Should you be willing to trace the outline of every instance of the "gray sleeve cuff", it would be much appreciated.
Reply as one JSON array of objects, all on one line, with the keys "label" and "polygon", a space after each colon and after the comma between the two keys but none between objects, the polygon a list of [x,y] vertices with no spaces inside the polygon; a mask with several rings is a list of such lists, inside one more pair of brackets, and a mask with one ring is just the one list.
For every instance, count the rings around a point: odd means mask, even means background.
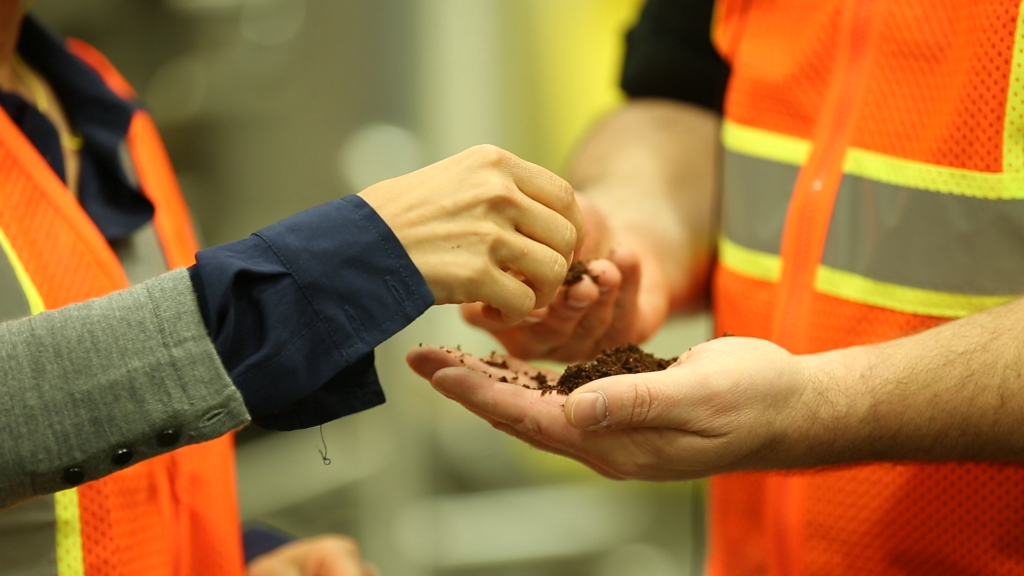
[{"label": "gray sleeve cuff", "polygon": [[183,446],[216,438],[250,421],[242,398],[225,371],[207,334],[187,270],[181,269],[163,275],[146,283],[87,302],[0,325],[0,402],[0,509],[36,495],[51,493],[108,475],[133,464]]}]

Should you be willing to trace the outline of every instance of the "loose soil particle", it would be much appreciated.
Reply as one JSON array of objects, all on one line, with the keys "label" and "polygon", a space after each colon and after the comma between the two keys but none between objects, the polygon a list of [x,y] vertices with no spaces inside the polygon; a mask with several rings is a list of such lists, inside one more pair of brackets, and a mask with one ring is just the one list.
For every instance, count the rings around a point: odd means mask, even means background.
[{"label": "loose soil particle", "polygon": [[486,364],[496,368],[503,369],[510,369],[506,361],[502,360],[495,359],[497,353],[492,352],[490,357],[482,360]]},{"label": "loose soil particle", "polygon": [[596,277],[589,273],[586,262],[580,261],[576,261],[571,265],[563,282],[563,285],[568,287],[576,284],[583,280],[583,276],[589,276],[596,282]]}]

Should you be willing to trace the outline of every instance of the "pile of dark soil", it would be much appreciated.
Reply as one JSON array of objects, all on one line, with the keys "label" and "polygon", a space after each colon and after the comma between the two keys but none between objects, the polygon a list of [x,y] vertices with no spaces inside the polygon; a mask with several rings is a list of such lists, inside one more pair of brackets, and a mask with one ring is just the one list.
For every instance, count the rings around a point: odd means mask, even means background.
[{"label": "pile of dark soil", "polygon": [[664,370],[674,363],[675,359],[662,359],[644,351],[634,344],[629,344],[602,351],[600,355],[592,361],[569,365],[563,374],[555,384],[544,383],[539,386],[542,394],[553,393],[567,395],[582,385],[595,380],[615,375],[644,373]]}]

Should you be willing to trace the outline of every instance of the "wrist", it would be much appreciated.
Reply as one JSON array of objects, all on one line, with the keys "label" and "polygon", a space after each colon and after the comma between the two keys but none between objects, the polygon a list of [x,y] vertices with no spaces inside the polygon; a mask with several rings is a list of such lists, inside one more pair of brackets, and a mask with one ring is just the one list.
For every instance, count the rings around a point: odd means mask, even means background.
[{"label": "wrist", "polygon": [[872,430],[870,414],[870,392],[858,385],[860,368],[857,360],[859,350],[851,348],[814,354],[795,356],[802,366],[802,393],[798,416],[792,418],[793,458],[798,468],[807,468],[873,459],[870,452]]}]

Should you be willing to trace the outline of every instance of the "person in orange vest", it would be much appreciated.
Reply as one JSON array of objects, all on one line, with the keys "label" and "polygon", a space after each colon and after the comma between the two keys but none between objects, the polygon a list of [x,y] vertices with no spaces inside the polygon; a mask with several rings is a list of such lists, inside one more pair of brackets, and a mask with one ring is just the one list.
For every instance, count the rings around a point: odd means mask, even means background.
[{"label": "person in orange vest", "polygon": [[465,306],[467,319],[492,331],[514,356],[578,361],[625,342],[641,342],[657,330],[670,312],[701,304],[710,293],[717,338],[687,350],[664,372],[600,379],[560,399],[489,379],[528,369],[510,358],[508,372],[463,358],[475,373],[440,348],[414,349],[408,361],[435,386],[496,426],[535,446],[576,459],[608,477],[665,481],[710,476],[708,570],[712,575],[855,574],[1024,574],[1024,438],[1019,427],[1024,405],[1024,121],[1024,13],[1018,0],[977,2],[919,0],[751,1],[649,0],[628,38],[622,83],[631,100],[597,125],[575,152],[568,178],[580,192],[588,227],[587,249],[579,253],[592,274],[520,326],[499,326],[483,318],[484,305]]},{"label": "person in orange vest", "polygon": [[[495,147],[479,146],[430,166],[292,216],[239,241],[199,251],[174,172],[153,123],[128,84],[99,52],[81,41],[60,39],[26,16],[19,0],[0,2],[0,381],[0,574],[238,576],[245,571],[235,488],[232,431],[252,422],[269,429],[286,430],[316,426],[385,401],[374,367],[373,348],[435,304],[483,301],[493,307],[495,321],[518,322],[533,308],[549,304],[565,277],[583,223],[570,186],[561,178]],[[249,574],[373,575],[350,540],[336,535],[288,544],[255,558]]]}]

